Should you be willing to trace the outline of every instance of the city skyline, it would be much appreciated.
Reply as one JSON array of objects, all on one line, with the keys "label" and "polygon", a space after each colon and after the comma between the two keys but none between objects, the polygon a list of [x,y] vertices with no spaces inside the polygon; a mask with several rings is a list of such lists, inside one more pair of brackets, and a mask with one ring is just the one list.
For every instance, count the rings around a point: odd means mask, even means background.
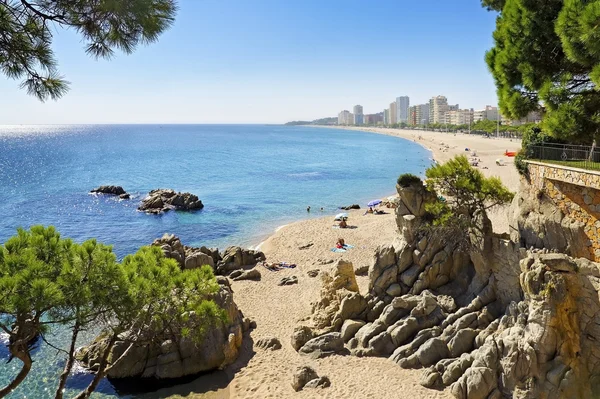
[{"label": "city skyline", "polygon": [[[478,2],[455,4],[436,2],[401,4],[391,1],[383,1],[367,8],[363,3],[334,1],[325,3],[314,1],[292,4],[265,0],[251,4],[241,1],[203,3],[190,0],[181,0],[174,25],[153,44],[141,47],[130,56],[117,52],[111,60],[96,60],[86,55],[81,41],[73,31],[54,30],[53,45],[61,74],[71,83],[71,89],[60,101],[41,103],[19,88],[20,81],[0,77],[0,124],[59,123],[283,123],[290,120],[310,120],[338,114],[341,104],[360,104],[369,112],[378,111],[400,93],[410,97],[412,104],[425,103],[432,93],[443,93],[461,104],[495,104],[495,86],[484,60],[484,52],[491,48],[496,14],[486,11]],[[338,50],[346,41],[361,51],[346,52]],[[441,37],[448,41],[449,46],[436,46],[435,52],[429,50]],[[231,101],[243,104],[234,113],[231,109]],[[399,44],[397,37],[410,39]]]}]

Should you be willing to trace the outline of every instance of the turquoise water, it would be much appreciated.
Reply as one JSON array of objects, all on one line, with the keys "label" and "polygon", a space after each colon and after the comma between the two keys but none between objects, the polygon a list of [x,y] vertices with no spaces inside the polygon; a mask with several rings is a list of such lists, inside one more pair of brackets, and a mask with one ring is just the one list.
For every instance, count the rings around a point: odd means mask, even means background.
[{"label": "turquoise water", "polygon": [[[393,193],[397,176],[405,171],[421,175],[430,162],[430,153],[414,142],[391,137],[362,132],[302,127],[238,125],[94,125],[87,126],[0,126],[0,243],[14,234],[16,228],[36,224],[55,225],[62,234],[78,241],[94,238],[113,245],[118,256],[122,257],[167,232],[177,234],[185,245],[224,247],[231,244],[256,245],[278,226],[299,219],[334,214],[339,206],[357,203],[364,205],[370,200]],[[61,358],[53,348],[43,345],[36,351],[34,369],[26,381],[12,397],[49,398],[61,366]],[[137,212],[136,207],[147,192],[156,188],[170,188],[197,194],[206,206],[195,213],[171,212],[158,216]],[[89,189],[106,184],[122,185],[132,196],[131,200],[120,201],[112,197],[89,195]],[[17,366],[16,362],[0,363],[0,384],[4,384]],[[69,383],[71,391],[79,388],[88,377],[83,373]],[[107,395],[117,395],[111,384],[105,380],[99,390]],[[52,341],[64,346],[61,334],[56,334]],[[6,352],[0,352],[0,361],[6,360]]]}]

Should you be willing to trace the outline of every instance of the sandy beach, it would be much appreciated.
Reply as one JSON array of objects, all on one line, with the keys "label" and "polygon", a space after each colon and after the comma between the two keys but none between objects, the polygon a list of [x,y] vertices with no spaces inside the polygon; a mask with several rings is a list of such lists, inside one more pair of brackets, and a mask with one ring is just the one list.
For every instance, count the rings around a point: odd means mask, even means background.
[{"label": "sandy beach", "polygon": [[[338,398],[450,398],[449,392],[426,389],[419,384],[421,370],[405,370],[384,358],[359,358],[351,356],[333,356],[318,360],[313,360],[300,355],[291,346],[290,337],[294,328],[309,316],[312,303],[319,297],[320,277],[308,277],[307,272],[314,269],[325,270],[330,262],[341,258],[353,262],[355,268],[368,266],[378,245],[392,242],[397,234],[393,210],[385,209],[390,213],[383,215],[364,215],[364,210],[349,211],[348,224],[354,228],[341,230],[334,228],[332,216],[293,223],[282,228],[264,242],[261,248],[269,261],[284,261],[295,263],[298,267],[274,272],[261,267],[262,278],[260,282],[248,281],[233,282],[234,298],[244,315],[256,321],[257,327],[245,341],[242,354],[236,363],[226,369],[223,383],[213,384],[208,393],[201,393],[202,386],[206,387],[206,377],[174,389],[159,392],[160,397],[187,398]],[[366,128],[347,128],[350,129],[390,135],[412,140],[431,150],[434,159],[443,162],[458,154],[470,154],[465,148],[475,150],[480,161],[478,166],[486,176],[498,176],[513,191],[517,189],[519,178],[512,159],[502,155],[507,150],[512,151],[520,149],[520,141],[504,139],[488,139],[478,136],[392,129]],[[311,365],[319,375],[327,375],[331,381],[331,387],[323,390],[307,390],[296,393],[291,387],[292,375],[297,366]],[[254,347],[253,343],[264,337],[278,337],[283,345],[282,350],[270,351]],[[508,227],[505,210],[497,210],[492,216],[495,232],[507,231]],[[330,252],[339,236],[355,247],[343,254]],[[299,284],[288,286],[278,286],[279,279],[297,275]],[[362,294],[366,291],[367,277],[358,276],[358,281]],[[506,166],[496,166],[496,159],[502,159]],[[310,246],[305,249],[298,249],[302,246]]]}]

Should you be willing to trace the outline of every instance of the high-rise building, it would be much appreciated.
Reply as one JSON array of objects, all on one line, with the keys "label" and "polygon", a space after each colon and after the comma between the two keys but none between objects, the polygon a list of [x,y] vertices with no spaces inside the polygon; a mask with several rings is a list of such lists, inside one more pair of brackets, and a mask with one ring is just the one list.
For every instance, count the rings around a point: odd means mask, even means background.
[{"label": "high-rise building", "polygon": [[390,123],[389,120],[389,109],[384,109],[383,114],[383,123],[384,125],[388,125]]},{"label": "high-rise building", "polygon": [[342,110],[338,115],[338,125],[349,125],[354,124],[353,114],[351,113],[347,110]]},{"label": "high-rise building", "polygon": [[388,124],[393,124],[398,123],[397,110],[397,106],[395,101],[391,103],[390,102],[389,115],[389,120]]},{"label": "high-rise building", "polygon": [[364,121],[363,108],[361,105],[355,105],[353,108],[354,117],[353,124],[356,125],[362,125]]},{"label": "high-rise building", "polygon": [[449,109],[447,98],[444,96],[439,95],[430,99],[429,104],[429,123],[445,123],[445,114]]},{"label": "high-rise building", "polygon": [[418,125],[416,117],[417,111],[417,106],[410,106],[408,110],[408,117],[407,124],[411,126],[415,126]]},{"label": "high-rise building", "polygon": [[416,111],[415,120],[416,125],[427,125],[429,121],[430,115],[430,105],[428,104],[420,104],[422,105],[417,105]]},{"label": "high-rise building", "polygon": [[401,96],[396,99],[396,110],[397,122],[400,123],[407,123],[408,121],[409,98],[408,96]]}]

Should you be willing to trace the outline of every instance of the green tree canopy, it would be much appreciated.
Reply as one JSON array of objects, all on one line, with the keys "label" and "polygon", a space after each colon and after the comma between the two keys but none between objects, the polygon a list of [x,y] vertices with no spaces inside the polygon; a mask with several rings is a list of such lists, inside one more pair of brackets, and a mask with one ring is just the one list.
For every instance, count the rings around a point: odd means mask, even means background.
[{"label": "green tree canopy", "polygon": [[471,220],[477,213],[484,212],[492,207],[510,202],[515,195],[507,189],[497,177],[485,177],[481,171],[472,167],[465,156],[458,156],[442,164],[434,165],[426,170],[427,186],[431,189],[446,196],[446,198],[440,198],[432,204],[428,204],[427,209],[435,217],[434,224],[445,225],[456,222],[456,218],[462,218],[467,221]]},{"label": "green tree canopy", "polygon": [[[71,334],[70,347],[61,351],[65,357],[65,366],[58,380],[55,398],[61,399],[68,376],[74,364],[76,344],[81,332],[91,328],[102,329],[108,343],[99,361],[95,376],[88,386],[77,395],[77,399],[88,398],[96,388],[101,379],[136,345],[149,344],[163,331],[178,331],[181,335],[200,342],[207,327],[226,319],[227,315],[210,297],[220,289],[209,265],[190,270],[181,270],[176,260],[165,258],[159,247],[142,247],[136,254],[127,256],[120,265],[110,247],[92,240],[77,244],[68,239],[63,239],[53,227],[34,226],[28,231],[21,229],[0,248],[0,327],[9,337],[8,348],[12,357],[22,361],[21,369],[7,386],[0,389],[0,398],[9,395],[27,376],[32,367],[31,343],[40,336],[48,343],[45,334],[58,324]],[[109,359],[110,350],[123,332],[128,332],[127,348],[119,359]]]},{"label": "green tree canopy", "polygon": [[499,12],[494,33],[494,47],[486,53],[486,61],[494,77],[502,113],[514,119],[522,118],[530,111],[538,109],[541,102],[546,107],[542,127],[552,135],[572,141],[589,143],[600,137],[600,56],[600,2],[593,0],[482,0],[483,6]]},{"label": "green tree canopy", "polygon": [[139,44],[145,44],[155,41],[162,32],[172,24],[176,10],[175,0],[59,0],[0,0],[0,71],[10,78],[22,79],[21,87],[44,102],[47,98],[56,99],[62,96],[68,89],[69,83],[58,73],[56,60],[51,45],[55,27],[75,29],[81,36],[85,44],[85,51],[90,55],[97,58],[110,58],[116,49],[131,54]]}]

